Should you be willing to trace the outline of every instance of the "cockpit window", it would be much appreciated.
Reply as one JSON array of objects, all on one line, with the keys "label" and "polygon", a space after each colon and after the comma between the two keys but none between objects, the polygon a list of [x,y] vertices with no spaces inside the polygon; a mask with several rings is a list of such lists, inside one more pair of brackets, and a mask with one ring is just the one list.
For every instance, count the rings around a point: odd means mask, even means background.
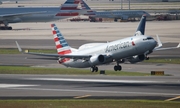
[{"label": "cockpit window", "polygon": [[151,37],[147,37],[147,41],[148,40],[154,39]]},{"label": "cockpit window", "polygon": [[146,37],[148,38],[144,38],[143,40],[152,40],[154,38],[150,37]]}]

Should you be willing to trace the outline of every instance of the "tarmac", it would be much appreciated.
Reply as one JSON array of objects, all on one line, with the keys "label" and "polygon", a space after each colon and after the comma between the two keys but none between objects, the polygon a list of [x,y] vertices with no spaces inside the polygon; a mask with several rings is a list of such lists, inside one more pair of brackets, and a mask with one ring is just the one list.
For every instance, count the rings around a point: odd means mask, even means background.
[{"label": "tarmac", "polygon": [[[170,100],[174,98],[178,100],[180,95],[180,85],[179,81],[180,77],[180,73],[179,72],[180,68],[178,64],[150,63],[139,63],[137,64],[122,64],[123,70],[133,72],[149,72],[153,70],[164,70],[166,74],[170,74],[170,76],[151,76],[133,77],[116,76],[96,75],[98,76],[90,75],[86,76],[80,75],[14,75],[5,75],[7,74],[0,75],[0,99],[55,99],[74,98],[80,96],[84,96],[88,98],[103,99],[139,99],[166,100]],[[56,23],[64,37],[65,37],[70,45],[76,48],[85,43],[94,42],[104,42],[111,41],[123,38],[134,35],[137,26],[139,22],[104,22],[100,23],[82,22],[69,22],[69,20],[63,20],[59,21],[43,23],[23,23],[9,24],[13,27],[13,31],[0,31],[0,48],[16,48],[15,41],[18,41],[20,45],[23,49],[33,48],[34,49],[55,49],[52,33],[50,26],[51,23]],[[180,21],[148,21],[146,25],[146,30],[145,34],[156,38],[156,34],[158,34],[164,46],[176,46],[180,41],[179,37],[180,33],[179,26]],[[61,65],[57,64],[55,60],[30,55],[18,54],[0,54],[0,65],[15,65],[13,66],[26,65],[36,67],[65,68]],[[175,57],[179,58],[180,54],[180,50],[179,49],[173,50],[154,52],[151,57],[168,57],[170,58]],[[108,70],[112,70],[113,65],[105,65],[98,68]]]}]

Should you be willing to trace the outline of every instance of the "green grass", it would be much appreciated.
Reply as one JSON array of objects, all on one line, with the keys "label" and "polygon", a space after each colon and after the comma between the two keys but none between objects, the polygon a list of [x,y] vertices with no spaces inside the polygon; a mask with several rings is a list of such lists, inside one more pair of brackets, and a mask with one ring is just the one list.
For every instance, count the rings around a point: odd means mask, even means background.
[{"label": "green grass", "polygon": [[[72,74],[77,75],[77,74],[82,75],[94,75],[99,74],[99,72],[95,72],[93,73],[89,71],[91,70],[87,69],[83,69],[67,68],[47,68],[35,67],[19,66],[0,66],[0,74],[69,74],[74,75]],[[143,76],[150,75],[150,73],[146,73],[134,72],[127,72],[121,71],[119,72],[107,70],[106,73],[106,75],[112,75],[129,76]]]},{"label": "green grass", "polygon": [[166,59],[162,58],[158,58],[154,59],[152,58],[148,60],[146,60],[143,62],[150,63],[162,63],[175,64],[180,64],[180,58],[170,58]]},{"label": "green grass", "polygon": [[80,99],[71,99],[67,100],[0,100],[0,107],[3,108],[179,108],[180,104],[180,102],[173,102],[157,101],[139,100],[119,100],[107,99],[109,100],[101,99],[103,100],[87,99],[84,100]]}]

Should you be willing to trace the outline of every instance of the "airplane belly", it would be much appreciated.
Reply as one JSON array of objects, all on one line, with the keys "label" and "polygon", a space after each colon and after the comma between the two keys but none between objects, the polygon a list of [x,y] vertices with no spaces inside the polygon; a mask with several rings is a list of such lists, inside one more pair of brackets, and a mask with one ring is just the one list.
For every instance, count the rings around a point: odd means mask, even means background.
[{"label": "airplane belly", "polygon": [[22,16],[18,18],[20,18],[22,22],[45,22],[50,21],[57,20],[56,17],[55,19],[53,14],[36,14],[34,15]]},{"label": "airplane belly", "polygon": [[83,62],[82,60],[76,60],[78,61],[71,60],[70,61],[63,64],[64,65],[68,67],[81,68],[85,68],[90,67],[90,65],[88,61]]},{"label": "airplane belly", "polygon": [[132,56],[137,54],[138,52],[135,46],[130,47],[125,49],[122,49],[118,51],[113,54],[113,58],[118,59],[126,58],[127,57]]}]

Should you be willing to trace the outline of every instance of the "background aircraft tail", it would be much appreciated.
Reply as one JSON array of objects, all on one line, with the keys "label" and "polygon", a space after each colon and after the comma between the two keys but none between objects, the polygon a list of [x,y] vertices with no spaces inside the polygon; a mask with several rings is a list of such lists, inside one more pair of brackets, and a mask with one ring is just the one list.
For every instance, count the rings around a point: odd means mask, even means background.
[{"label": "background aircraft tail", "polygon": [[135,36],[142,35],[146,34],[145,33],[145,29],[146,21],[146,15],[144,15],[142,16],[136,31]]},{"label": "background aircraft tail", "polygon": [[60,10],[79,10],[78,7],[79,4],[81,0],[68,0],[63,4],[61,5]]},{"label": "background aircraft tail", "polygon": [[82,9],[86,9],[91,10],[91,8],[82,0],[81,1],[81,5]]},{"label": "background aircraft tail", "polygon": [[68,54],[72,52],[71,49],[71,48],[68,44],[64,38],[55,24],[51,24],[52,31],[54,38],[55,43],[57,51],[58,54],[63,55]]},{"label": "background aircraft tail", "polygon": [[81,0],[80,4],[81,4],[82,9],[87,10],[87,13],[83,15],[94,15],[96,11],[94,11],[83,1],[85,0]]}]

